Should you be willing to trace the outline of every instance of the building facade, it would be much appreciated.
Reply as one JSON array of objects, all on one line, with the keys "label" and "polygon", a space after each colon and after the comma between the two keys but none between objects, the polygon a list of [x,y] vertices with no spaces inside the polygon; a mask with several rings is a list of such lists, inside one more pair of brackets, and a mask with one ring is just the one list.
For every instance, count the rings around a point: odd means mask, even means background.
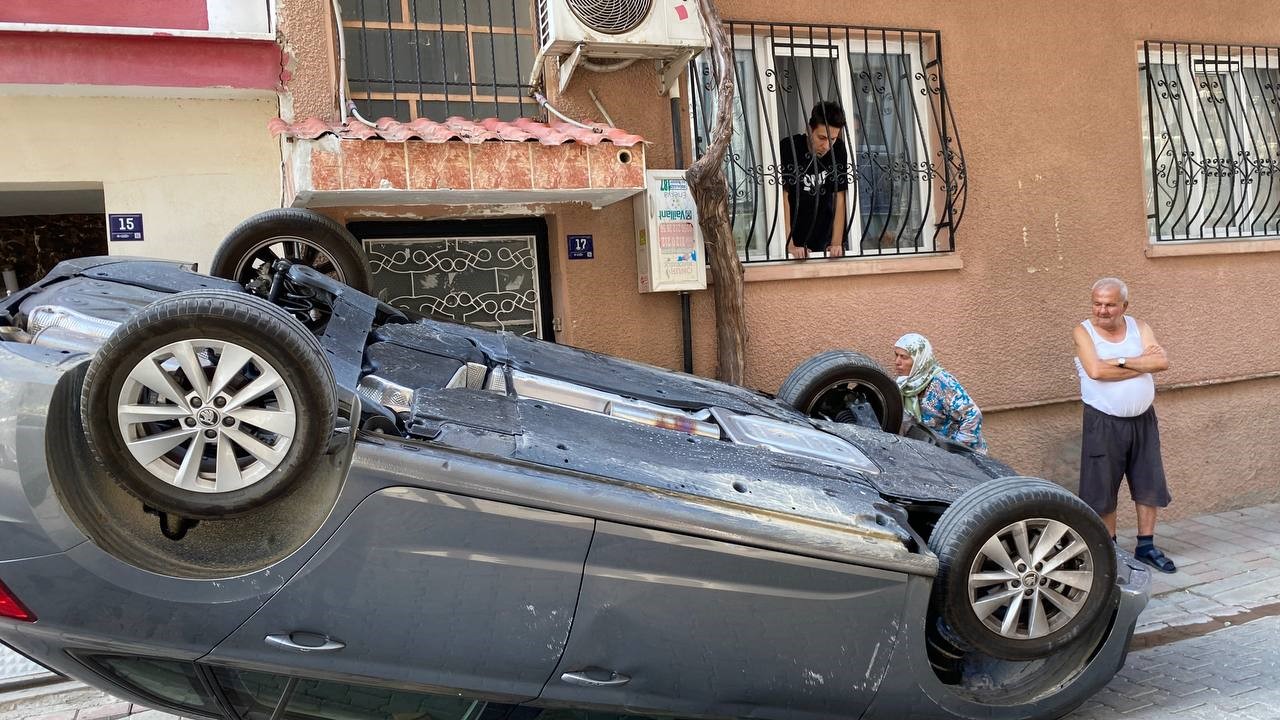
[{"label": "building facade", "polygon": [[0,107],[17,131],[6,146],[0,168],[0,264],[12,267],[21,285],[37,280],[59,259],[78,255],[111,253],[191,260],[206,268],[218,240],[246,216],[280,204],[281,178],[278,144],[265,130],[268,121],[280,114],[278,90],[289,73],[275,35],[272,5],[256,0],[122,0],[118,2],[14,0],[0,6]]},{"label": "building facade", "polygon": [[[1130,284],[1132,314],[1150,322],[1172,361],[1157,398],[1176,517],[1280,498],[1271,393],[1280,391],[1280,357],[1273,349],[1280,230],[1280,2],[1209,0],[1157,8],[1137,1],[1085,0],[1071,4],[886,0],[829,5],[720,0],[736,68],[735,133],[727,164],[733,225],[746,278],[747,385],[773,392],[795,365],[823,349],[857,349],[890,366],[892,342],[907,331],[922,332],[983,408],[991,451],[1022,471],[1074,486],[1079,463],[1080,411],[1070,332],[1089,312],[1089,288],[1097,277],[1118,275]],[[99,183],[107,213],[145,212],[148,238],[128,253],[204,258],[235,221],[274,204],[313,208],[345,224],[364,245],[379,292],[405,306],[666,366],[716,375],[715,315],[709,289],[688,294],[692,353],[683,351],[681,294],[640,292],[635,207],[648,171],[684,167],[706,146],[715,88],[707,56],[632,60],[539,53],[539,6],[524,0],[281,0],[237,35],[214,31],[214,0],[206,0],[204,20],[146,20],[150,27],[194,27],[171,40],[277,51],[245,67],[182,61],[183,73],[222,66],[223,76],[168,82],[160,92],[120,89],[157,86],[141,77],[81,78],[90,62],[3,62],[6,105],[43,125],[4,169],[1,188],[24,189],[23,183]],[[787,258],[777,150],[819,99],[838,102],[851,119],[843,140],[850,159],[842,257]],[[0,27],[30,48],[83,30],[45,32],[60,19],[36,15]],[[696,13],[692,0],[654,1],[655,12]],[[96,138],[68,154],[66,137]]]}]

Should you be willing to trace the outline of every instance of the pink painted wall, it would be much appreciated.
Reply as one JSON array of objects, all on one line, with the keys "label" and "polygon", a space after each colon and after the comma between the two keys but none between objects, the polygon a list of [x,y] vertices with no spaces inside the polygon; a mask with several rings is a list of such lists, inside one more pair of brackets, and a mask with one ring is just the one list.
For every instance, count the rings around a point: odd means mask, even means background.
[{"label": "pink painted wall", "polygon": [[207,0],[4,0],[0,5],[0,22],[162,28],[201,30],[208,30]]},{"label": "pink painted wall", "polygon": [[71,84],[166,87],[219,87],[272,90],[284,81],[280,49],[274,42],[164,36],[83,35],[40,32],[8,32],[0,43],[0,83],[31,84]]}]

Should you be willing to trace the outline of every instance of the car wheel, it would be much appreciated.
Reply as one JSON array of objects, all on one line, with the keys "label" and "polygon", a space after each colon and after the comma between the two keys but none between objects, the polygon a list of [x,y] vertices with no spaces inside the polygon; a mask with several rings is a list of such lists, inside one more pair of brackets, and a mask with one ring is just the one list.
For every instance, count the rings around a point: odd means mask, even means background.
[{"label": "car wheel", "polygon": [[989,481],[967,492],[942,514],[928,542],[940,562],[932,599],[932,611],[956,637],[981,652],[1004,660],[1038,659],[1072,642],[1089,628],[1118,598],[1113,544],[1103,523],[1087,505],[1058,485],[1044,480],[1022,477],[1007,477]]},{"label": "car wheel", "polygon": [[861,353],[850,351],[827,351],[814,356],[797,366],[785,380],[777,393],[779,399],[807,415],[833,421],[876,426],[888,432],[898,433],[902,424],[903,406],[901,395],[896,382],[871,358]]},{"label": "car wheel", "polygon": [[211,268],[211,275],[234,280],[246,285],[258,278],[269,277],[275,261],[282,259],[309,266],[330,277],[362,292],[369,293],[372,287],[372,280],[365,256],[356,239],[341,225],[329,218],[309,210],[294,208],[281,208],[267,211],[248,218],[232,230],[217,249]]},{"label": "car wheel", "polygon": [[247,293],[203,290],[170,295],[147,306],[114,331],[90,362],[82,390],[81,417],[91,452],[118,484],[152,508],[197,520],[231,517],[257,509],[293,489],[315,458],[324,452],[336,420],[336,391],[332,370],[316,337],[280,307]]}]

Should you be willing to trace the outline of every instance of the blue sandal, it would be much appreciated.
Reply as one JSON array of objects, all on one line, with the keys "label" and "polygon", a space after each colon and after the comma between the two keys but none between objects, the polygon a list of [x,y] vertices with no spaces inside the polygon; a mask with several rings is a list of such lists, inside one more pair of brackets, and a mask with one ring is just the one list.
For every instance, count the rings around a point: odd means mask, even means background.
[{"label": "blue sandal", "polygon": [[1148,549],[1135,551],[1135,557],[1140,561],[1164,573],[1172,573],[1176,572],[1176,567],[1173,561],[1166,556],[1163,552],[1153,546]]}]

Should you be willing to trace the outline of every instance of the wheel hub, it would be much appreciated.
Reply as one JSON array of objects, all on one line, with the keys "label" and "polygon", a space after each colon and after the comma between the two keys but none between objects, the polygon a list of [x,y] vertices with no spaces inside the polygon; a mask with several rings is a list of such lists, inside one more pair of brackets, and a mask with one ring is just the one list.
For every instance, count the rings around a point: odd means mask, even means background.
[{"label": "wheel hub", "polygon": [[1034,518],[1013,523],[999,530],[982,545],[969,569],[968,598],[972,610],[981,622],[993,632],[1010,639],[1032,639],[1046,636],[1069,624],[1081,611],[1090,593],[1096,570],[1092,556],[1079,532],[1062,522],[1044,518]]},{"label": "wheel hub", "polygon": [[217,426],[220,421],[220,416],[218,412],[212,408],[206,406],[198,410],[195,416],[199,424],[204,427],[209,428]]},{"label": "wheel hub", "polygon": [[222,340],[194,338],[168,344],[145,355],[129,373],[119,395],[116,415],[125,448],[139,464],[158,480],[192,492],[223,493],[243,489],[264,479],[283,462],[299,428],[295,399],[282,374],[262,356],[245,347]]}]

